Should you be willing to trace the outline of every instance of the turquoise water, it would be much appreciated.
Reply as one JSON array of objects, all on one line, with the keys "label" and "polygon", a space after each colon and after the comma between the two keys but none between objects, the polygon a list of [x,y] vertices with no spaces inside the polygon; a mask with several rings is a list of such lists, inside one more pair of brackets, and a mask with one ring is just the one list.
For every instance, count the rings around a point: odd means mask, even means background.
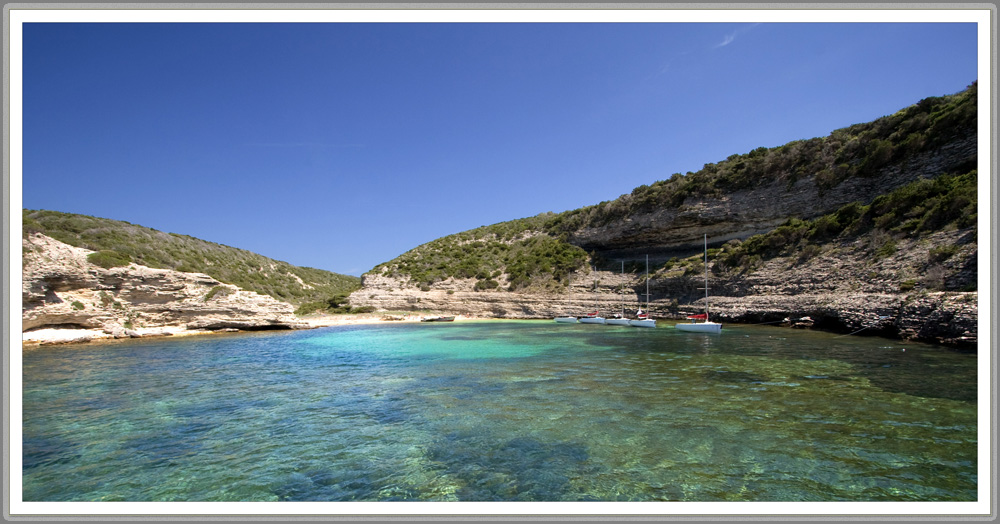
[{"label": "turquoise water", "polygon": [[664,326],[654,330],[523,321],[353,326],[304,331],[157,339],[113,344],[46,347],[23,352],[23,497],[25,501],[455,501],[971,501],[977,497],[976,357],[929,345],[756,326],[730,326],[720,337],[682,333]]}]

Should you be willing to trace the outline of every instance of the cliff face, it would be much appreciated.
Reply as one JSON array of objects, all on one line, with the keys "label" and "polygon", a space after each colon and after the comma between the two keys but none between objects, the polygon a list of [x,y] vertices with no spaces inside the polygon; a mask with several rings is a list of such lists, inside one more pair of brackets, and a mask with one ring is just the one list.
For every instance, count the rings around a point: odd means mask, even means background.
[{"label": "cliff face", "polygon": [[71,246],[40,234],[33,234],[23,240],[22,313],[22,331],[29,332],[50,328],[91,330],[115,337],[226,329],[256,330],[261,329],[286,329],[302,327],[292,313],[291,305],[217,281],[206,275],[151,268],[135,264],[107,269],[89,263],[87,257],[92,251]]},{"label": "cliff face", "polygon": [[932,178],[942,173],[974,169],[977,152],[977,138],[973,133],[954,137],[939,148],[918,154],[902,163],[885,166],[872,176],[850,178],[832,188],[822,189],[813,175],[799,178],[792,184],[778,182],[751,189],[734,191],[718,198],[689,198],[679,207],[662,207],[649,212],[635,214],[598,227],[584,227],[570,234],[567,241],[609,259],[634,257],[639,258],[648,253],[657,263],[677,254],[691,254],[702,250],[703,235],[708,234],[710,244],[717,245],[732,239],[742,239],[772,230],[791,217],[806,219],[814,218],[834,211],[846,204],[859,201],[866,204],[875,197],[922,178]]},{"label": "cliff face", "polygon": [[[895,252],[881,257],[872,253],[882,247],[881,238],[866,236],[849,243],[828,245],[805,261],[789,257],[773,257],[751,272],[709,270],[710,312],[714,320],[725,322],[789,324],[827,329],[838,332],[877,335],[949,344],[961,348],[975,348],[977,340],[978,292],[954,290],[975,288],[978,277],[978,252],[974,229],[940,231],[918,240],[899,240]],[[365,305],[391,311],[428,311],[491,318],[551,318],[562,315],[582,316],[597,309],[605,316],[645,306],[646,281],[642,272],[584,271],[571,274],[569,286],[557,292],[473,291],[474,279],[448,279],[423,292],[406,281],[372,273],[363,278],[364,287],[350,296],[351,305]],[[684,269],[662,269],[650,275],[650,308],[655,318],[676,319],[704,310],[704,273],[698,260]],[[932,253],[938,246],[961,246],[945,260],[938,260]]]}]

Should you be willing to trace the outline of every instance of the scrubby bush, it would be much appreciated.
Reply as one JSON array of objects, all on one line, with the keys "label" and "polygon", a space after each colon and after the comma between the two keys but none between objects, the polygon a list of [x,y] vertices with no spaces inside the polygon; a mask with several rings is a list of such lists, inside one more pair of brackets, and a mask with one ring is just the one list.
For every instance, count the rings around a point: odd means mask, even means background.
[{"label": "scrubby bush", "polygon": [[372,306],[352,307],[349,304],[349,296],[346,294],[339,294],[325,300],[308,302],[301,305],[296,309],[294,313],[299,316],[303,316],[315,313],[338,314],[359,314],[375,312],[376,308]]},{"label": "scrubby bush", "polygon": [[931,263],[940,263],[950,258],[959,251],[958,246],[950,245],[940,246],[930,249],[928,253],[928,261]]},{"label": "scrubby bush", "polygon": [[229,289],[223,286],[215,286],[204,296],[204,301],[207,302],[217,295],[222,296],[227,296],[229,293]]},{"label": "scrubby bush", "polygon": [[474,287],[474,291],[488,291],[497,289],[500,285],[496,280],[490,279],[481,280],[476,283]]},{"label": "scrubby bush", "polygon": [[89,254],[87,257],[88,262],[106,269],[117,267],[128,266],[131,262],[131,258],[128,256],[112,250],[102,250]]}]

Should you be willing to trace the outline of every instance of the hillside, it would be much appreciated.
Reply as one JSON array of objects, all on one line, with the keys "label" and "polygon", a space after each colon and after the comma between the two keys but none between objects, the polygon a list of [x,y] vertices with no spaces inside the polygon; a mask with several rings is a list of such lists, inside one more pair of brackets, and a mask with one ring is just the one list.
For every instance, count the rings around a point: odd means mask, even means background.
[{"label": "hillside", "polygon": [[360,279],[323,270],[295,266],[244,250],[173,233],[167,233],[122,221],[53,211],[24,209],[22,213],[23,219],[22,235],[25,239],[34,233],[40,233],[64,243],[97,252],[89,260],[107,269],[134,263],[151,268],[168,269],[190,273],[203,273],[223,283],[234,285],[242,289],[270,296],[280,301],[297,305],[309,302],[325,301],[335,296],[352,292],[360,287]]},{"label": "hillside", "polygon": [[80,342],[98,339],[195,334],[218,331],[292,329],[309,327],[292,314],[293,306],[266,295],[240,289],[233,285],[223,283],[204,274],[152,268],[134,263],[107,268],[95,261],[94,251],[69,245],[39,233],[30,233],[22,238],[22,340],[26,343],[49,343]]},{"label": "hillside", "polygon": [[[694,276],[702,272],[702,236],[708,234],[714,302],[728,304],[727,320],[768,321],[790,315],[824,317],[818,324],[841,331],[863,329],[913,338],[970,342],[975,340],[977,140],[977,84],[960,93],[928,99],[872,122],[833,131],[830,135],[732,156],[695,172],[644,185],[614,200],[558,214],[546,213],[451,235],[417,247],[363,275],[364,288],[351,295],[351,305],[393,309],[431,309],[488,316],[542,318],[567,313],[581,314],[596,303],[615,308],[624,300],[634,307],[645,287],[640,264],[648,254],[652,263],[651,288],[654,311],[664,318],[701,307]],[[907,304],[972,316],[973,322],[957,322],[951,333],[937,333],[919,327],[920,315],[908,317],[907,324],[873,326],[871,316],[901,319]],[[891,302],[899,310],[891,315],[873,313]],[[828,308],[830,300],[850,296],[849,302]],[[629,290],[625,298],[616,292],[623,285]],[[825,294],[827,301],[806,298]],[[627,275],[618,274],[625,262]]]},{"label": "hillside", "polygon": [[744,238],[771,230],[789,217],[810,218],[826,214],[855,201],[866,204],[879,195],[919,179],[935,177],[943,173],[962,174],[976,168],[977,88],[975,83],[959,94],[930,98],[875,121],[835,130],[829,136],[795,141],[776,148],[758,148],[746,154],[729,156],[726,160],[707,164],[696,173],[674,174],[668,179],[642,186],[614,200],[560,214],[547,223],[549,233],[566,233],[570,242],[585,249],[617,254],[637,247],[646,250],[652,247],[667,253],[679,250],[698,250],[704,233],[717,237]]}]

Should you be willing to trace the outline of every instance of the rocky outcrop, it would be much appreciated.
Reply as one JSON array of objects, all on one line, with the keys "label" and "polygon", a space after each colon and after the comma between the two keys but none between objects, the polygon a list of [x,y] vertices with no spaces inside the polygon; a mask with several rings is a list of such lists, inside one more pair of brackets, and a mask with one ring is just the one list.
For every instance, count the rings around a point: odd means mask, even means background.
[{"label": "rocky outcrop", "polygon": [[[898,240],[895,254],[884,256],[873,255],[882,245],[878,237],[864,236],[849,243],[828,245],[807,260],[775,257],[750,270],[710,271],[710,310],[713,318],[722,322],[792,324],[837,332],[867,334],[948,344],[968,349],[976,348],[978,327],[978,293],[974,291],[978,278],[975,230],[945,230],[917,240]],[[449,279],[423,291],[406,281],[374,273],[363,276],[363,288],[350,296],[352,306],[372,306],[381,311],[423,311],[489,318],[551,318],[565,314],[581,316],[598,308],[605,316],[625,308],[630,311],[645,302],[645,281],[642,274],[585,270],[571,275],[569,287],[545,292],[473,291],[476,279]],[[704,310],[704,276],[698,264],[684,268],[660,270],[650,276],[650,306],[656,318],[676,319]],[[955,253],[941,261],[931,254],[936,246],[957,246]],[[809,322],[795,322],[808,316]]]},{"label": "rocky outcrop", "polygon": [[[975,349],[977,341],[978,293],[931,292],[906,295],[872,293],[779,295],[748,298],[714,297],[711,302],[712,318],[717,321],[728,322],[781,324],[796,327],[806,327],[853,334],[872,335],[940,343],[966,349]],[[691,312],[698,310],[695,305],[684,308]]]},{"label": "rocky outcrop", "polygon": [[[71,246],[40,234],[34,234],[23,240],[22,307],[22,329],[26,340],[66,340],[57,332],[49,337],[32,336],[43,330],[70,330],[94,332],[117,338],[189,331],[284,329],[303,327],[293,314],[292,306],[267,296],[242,290],[235,286],[222,283],[206,275],[151,268],[135,264],[107,269],[92,264],[86,260],[91,251]],[[78,340],[87,335],[78,333],[71,339]]]},{"label": "rocky outcrop", "polygon": [[732,239],[745,239],[753,235],[768,232],[792,217],[810,219],[835,211],[844,205],[858,201],[867,204],[875,197],[922,178],[932,178],[946,172],[965,171],[974,168],[978,144],[974,133],[957,137],[937,148],[915,155],[902,163],[885,166],[876,175],[852,177],[831,188],[823,189],[815,182],[815,175],[800,178],[790,185],[782,180],[751,189],[735,191],[720,197],[690,197],[678,207],[663,206],[648,212],[634,214],[598,227],[585,227],[569,235],[568,242],[609,259],[635,257],[647,254],[657,263],[679,254],[684,255],[701,251],[703,235],[708,234],[710,244],[718,245]]}]

